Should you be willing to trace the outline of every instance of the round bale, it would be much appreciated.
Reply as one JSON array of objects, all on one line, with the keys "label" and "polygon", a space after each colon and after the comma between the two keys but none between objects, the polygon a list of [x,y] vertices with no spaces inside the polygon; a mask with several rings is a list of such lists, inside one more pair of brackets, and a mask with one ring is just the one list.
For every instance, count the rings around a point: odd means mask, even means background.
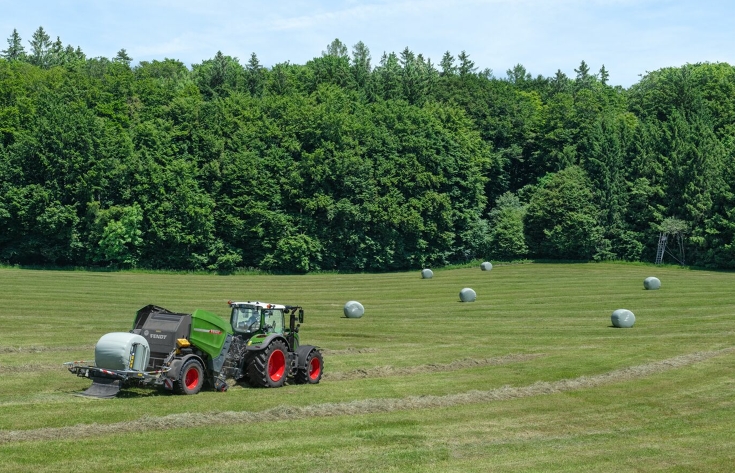
[{"label": "round bale", "polygon": [[364,308],[362,304],[356,301],[348,301],[344,306],[344,313],[345,317],[350,318],[360,318],[364,313]]},{"label": "round bale", "polygon": [[433,277],[433,273],[432,270],[427,268],[422,270],[421,275],[423,279],[430,279]]},{"label": "round bale", "polygon": [[464,302],[472,302],[476,300],[476,293],[473,289],[469,288],[464,288],[460,291],[459,296],[461,301]]},{"label": "round bale", "polygon": [[485,262],[481,263],[480,267],[482,271],[490,271],[492,268],[492,264],[489,262]]},{"label": "round bale", "polygon": [[644,281],[644,288],[647,290],[657,290],[661,287],[661,283],[659,279],[655,277],[647,277]]},{"label": "round bale", "polygon": [[613,326],[620,328],[629,328],[633,326],[635,322],[635,316],[630,310],[624,309],[617,309],[611,314],[611,319]]}]

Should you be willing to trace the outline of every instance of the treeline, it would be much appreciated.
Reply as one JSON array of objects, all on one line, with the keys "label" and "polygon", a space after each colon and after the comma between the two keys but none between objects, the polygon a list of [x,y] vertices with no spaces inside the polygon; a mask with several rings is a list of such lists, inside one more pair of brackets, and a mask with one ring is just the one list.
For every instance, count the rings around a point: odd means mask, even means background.
[{"label": "treeline", "polygon": [[553,77],[533,76],[520,64],[498,79],[490,70],[479,71],[467,53],[445,54],[437,65],[410,50],[382,55],[376,63],[363,42],[349,48],[336,39],[321,55],[303,65],[283,63],[263,68],[254,52],[245,63],[221,53],[189,68],[174,58],[133,64],[124,49],[113,58],[87,58],[81,49],[55,42],[39,27],[26,49],[15,30],[0,58],[0,260],[10,264],[132,267],[229,271],[240,267],[299,272],[318,270],[383,271],[484,259],[532,258],[594,260],[616,259],[654,261],[660,224],[674,221],[686,228],[686,263],[735,269],[735,69],[727,64],[696,64],[650,72],[629,89],[610,85],[604,65],[595,74],[583,60],[572,78],[559,71]]}]

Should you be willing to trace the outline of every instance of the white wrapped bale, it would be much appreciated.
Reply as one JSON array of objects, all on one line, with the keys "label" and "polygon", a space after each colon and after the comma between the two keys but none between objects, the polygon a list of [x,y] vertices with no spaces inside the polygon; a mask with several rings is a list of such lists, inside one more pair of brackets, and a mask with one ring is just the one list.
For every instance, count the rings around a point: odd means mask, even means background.
[{"label": "white wrapped bale", "polygon": [[364,308],[362,304],[356,301],[348,301],[344,306],[344,313],[345,317],[350,318],[360,318],[364,313]]},{"label": "white wrapped bale", "polygon": [[476,300],[476,294],[474,290],[470,288],[464,288],[460,291],[459,296],[461,301],[464,302],[472,302]]},{"label": "white wrapped bale", "polygon": [[113,332],[102,336],[97,343],[95,347],[95,364],[97,367],[111,370],[126,370],[131,369],[142,371],[146,369],[149,359],[150,350],[148,342],[143,336],[126,332]]},{"label": "white wrapped bale", "polygon": [[488,271],[492,270],[492,264],[489,262],[485,262],[481,263],[480,267],[482,271]]},{"label": "white wrapped bale", "polygon": [[433,277],[433,273],[432,270],[427,268],[422,270],[421,275],[423,279],[430,279]]},{"label": "white wrapped bale", "polygon": [[633,326],[635,322],[635,316],[630,310],[624,309],[617,309],[611,314],[611,319],[613,326],[620,328],[629,328]]},{"label": "white wrapped bale", "polygon": [[661,287],[661,283],[659,279],[655,277],[647,277],[644,281],[644,288],[647,290],[656,290],[660,288]]}]

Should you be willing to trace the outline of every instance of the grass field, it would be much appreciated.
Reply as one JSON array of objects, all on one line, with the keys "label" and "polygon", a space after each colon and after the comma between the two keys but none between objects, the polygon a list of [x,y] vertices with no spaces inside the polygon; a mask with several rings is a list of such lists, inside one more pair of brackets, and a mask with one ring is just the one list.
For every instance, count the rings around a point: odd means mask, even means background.
[{"label": "grass field", "polygon": [[[421,279],[419,272],[382,274],[278,276],[256,275],[223,276],[0,269],[0,472],[110,471],[119,472],[221,471],[256,472],[446,471],[735,472],[735,274],[636,264],[498,264],[488,273],[476,267],[434,271],[433,279]],[[61,362],[94,358],[94,345],[103,333],[129,330],[136,310],[150,303],[185,313],[201,308],[228,317],[227,299],[256,300],[303,305],[306,311],[301,340],[323,348],[326,372],[320,385],[292,385],[270,390],[237,385],[225,393],[203,392],[195,396],[176,396],[156,391],[130,390],[109,401],[73,396],[91,384],[66,372]],[[620,307],[636,313],[634,328],[612,329],[610,314]],[[362,319],[344,319],[341,309],[347,300],[359,300],[366,309]],[[654,275],[663,282],[660,291],[644,291],[643,279]],[[476,302],[461,303],[457,294],[465,286],[477,291]]]}]

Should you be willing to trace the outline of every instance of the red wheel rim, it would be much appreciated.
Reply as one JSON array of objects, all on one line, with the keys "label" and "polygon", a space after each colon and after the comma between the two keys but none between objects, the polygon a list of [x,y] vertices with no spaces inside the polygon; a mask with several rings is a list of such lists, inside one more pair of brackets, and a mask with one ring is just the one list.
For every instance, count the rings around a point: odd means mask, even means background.
[{"label": "red wheel rim", "polygon": [[285,357],[284,353],[280,350],[275,350],[270,356],[268,362],[268,375],[272,381],[279,381],[283,376],[285,372]]},{"label": "red wheel rim", "polygon": [[188,389],[191,390],[197,387],[199,383],[199,372],[196,368],[192,368],[188,369],[185,375],[185,384]]},{"label": "red wheel rim", "polygon": [[321,364],[318,358],[315,357],[311,359],[309,367],[309,378],[313,380],[317,379],[319,376],[321,372]]}]

